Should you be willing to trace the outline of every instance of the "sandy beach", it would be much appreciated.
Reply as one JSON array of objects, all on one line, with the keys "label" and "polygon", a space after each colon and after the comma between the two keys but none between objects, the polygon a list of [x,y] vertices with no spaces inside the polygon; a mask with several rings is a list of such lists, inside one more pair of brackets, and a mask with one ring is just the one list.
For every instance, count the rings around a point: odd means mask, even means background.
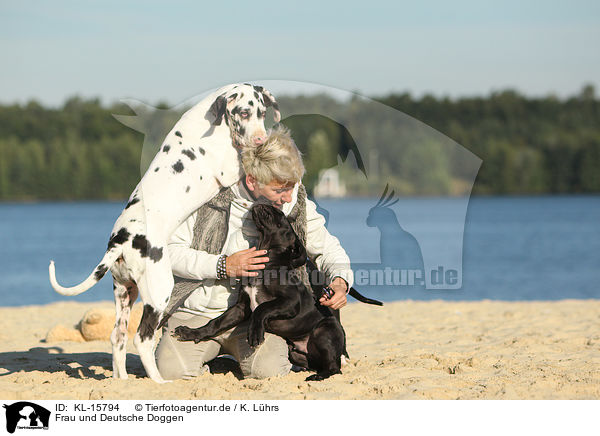
[{"label": "sandy beach", "polygon": [[55,303],[44,306],[0,307],[0,398],[9,400],[26,399],[376,399],[600,399],[600,300],[564,300],[553,302],[424,302],[408,301],[388,303],[382,308],[353,302],[342,310],[342,321],[348,337],[348,350],[351,358],[341,374],[322,382],[304,382],[307,373],[292,373],[285,377],[262,380],[238,380],[233,373],[203,375],[193,380],[180,381],[159,385],[145,377],[143,368],[131,340],[128,344],[127,368],[130,375],[128,380],[112,380],[111,342],[45,341],[48,331],[59,324],[73,328],[89,308],[113,308],[112,302],[88,303]]}]

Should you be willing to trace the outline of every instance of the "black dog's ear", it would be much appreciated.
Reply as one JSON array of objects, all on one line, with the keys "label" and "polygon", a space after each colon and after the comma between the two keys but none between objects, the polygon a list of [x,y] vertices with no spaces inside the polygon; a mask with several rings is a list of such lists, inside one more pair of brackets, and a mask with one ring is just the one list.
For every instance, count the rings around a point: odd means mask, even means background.
[{"label": "black dog's ear", "polygon": [[291,251],[291,264],[293,268],[297,268],[304,265],[307,260],[307,253],[302,243],[298,239]]},{"label": "black dog's ear", "polygon": [[221,95],[213,102],[209,109],[209,112],[215,119],[212,124],[216,126],[220,125],[225,114],[226,106],[226,100],[224,96],[225,95]]}]

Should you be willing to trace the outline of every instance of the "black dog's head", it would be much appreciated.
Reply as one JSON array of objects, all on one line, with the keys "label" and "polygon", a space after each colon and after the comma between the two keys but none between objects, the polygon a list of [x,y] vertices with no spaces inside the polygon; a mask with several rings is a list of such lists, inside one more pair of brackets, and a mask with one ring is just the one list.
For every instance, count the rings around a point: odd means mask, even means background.
[{"label": "black dog's head", "polygon": [[298,268],[306,263],[307,255],[305,248],[282,211],[270,205],[264,204],[256,204],[251,210],[253,220],[260,235],[258,249],[264,249],[268,250],[268,255],[272,264],[294,268]]}]

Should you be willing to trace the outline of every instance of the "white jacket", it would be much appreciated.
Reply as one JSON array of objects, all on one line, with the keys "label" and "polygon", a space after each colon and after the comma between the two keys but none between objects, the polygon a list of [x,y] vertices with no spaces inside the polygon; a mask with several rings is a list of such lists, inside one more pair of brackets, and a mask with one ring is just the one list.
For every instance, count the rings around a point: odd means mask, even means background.
[{"label": "white jacket", "polygon": [[[187,299],[179,310],[185,312],[207,316],[213,318],[218,316],[237,301],[237,295],[233,292],[234,286],[224,286],[227,281],[216,281],[216,266],[219,255],[214,255],[191,248],[196,217],[195,212],[173,233],[168,245],[169,254],[174,275],[184,278],[204,281]],[[335,277],[340,277],[348,283],[348,289],[353,285],[353,273],[350,267],[350,260],[338,240],[327,231],[324,217],[317,212],[315,203],[306,199],[307,233],[306,249],[309,256],[330,281]],[[231,204],[228,234],[221,254],[230,255],[241,250],[256,246],[258,233],[254,224],[248,213],[252,205],[253,199],[241,182],[231,187],[235,197]],[[298,184],[293,189],[292,202],[284,204],[282,211],[287,217],[297,202]]]}]

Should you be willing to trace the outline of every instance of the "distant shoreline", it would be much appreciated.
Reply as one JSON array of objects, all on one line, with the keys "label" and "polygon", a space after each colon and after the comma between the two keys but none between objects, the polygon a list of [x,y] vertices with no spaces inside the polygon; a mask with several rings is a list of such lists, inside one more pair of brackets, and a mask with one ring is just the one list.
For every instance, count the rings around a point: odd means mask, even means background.
[{"label": "distant shoreline", "polygon": [[[405,199],[452,199],[469,198],[473,199],[488,198],[521,198],[525,199],[530,198],[555,198],[600,197],[600,192],[595,193],[555,193],[525,194],[484,194],[458,195],[433,195],[427,196],[423,195],[415,196],[404,196],[398,195],[394,198]],[[84,199],[70,200],[58,199],[54,200],[44,199],[36,199],[14,200],[6,201],[0,200],[0,205],[17,205],[40,204],[62,204],[89,203],[126,203],[128,198],[118,199],[108,198],[106,199]],[[343,197],[318,197],[318,201],[334,201],[372,199],[377,201],[379,197],[370,195],[351,195]]]}]

